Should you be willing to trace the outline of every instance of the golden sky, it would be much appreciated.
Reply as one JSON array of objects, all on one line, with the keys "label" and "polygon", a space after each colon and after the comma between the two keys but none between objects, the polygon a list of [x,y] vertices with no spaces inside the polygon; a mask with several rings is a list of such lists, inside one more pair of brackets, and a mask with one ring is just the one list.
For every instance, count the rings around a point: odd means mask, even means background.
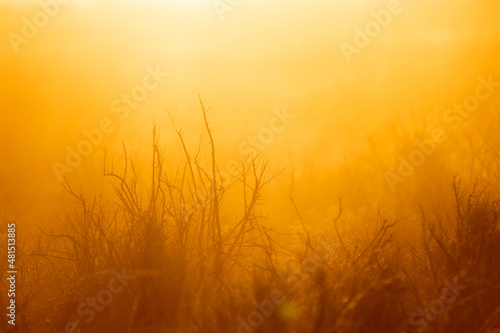
[{"label": "golden sky", "polygon": [[[184,133],[187,146],[195,153],[201,141],[203,150],[208,147],[198,100],[199,93],[211,110],[208,115],[216,143],[221,169],[227,170],[228,162],[243,160],[250,151],[262,153],[269,161],[272,175],[284,170],[269,189],[269,196],[285,207],[292,174],[295,170],[298,195],[308,205],[329,205],[339,196],[350,198],[352,202],[371,200],[373,194],[392,195],[383,171],[396,169],[404,135],[414,135],[426,122],[441,121],[446,110],[475,91],[481,77],[492,75],[499,81],[499,32],[496,28],[500,13],[500,3],[493,1],[392,1],[331,0],[215,1],[209,0],[175,1],[45,1],[0,1],[0,8],[0,149],[0,201],[3,206],[0,217],[28,219],[64,208],[67,197],[60,183],[61,176],[90,194],[99,193],[108,181],[101,176],[105,150],[118,155],[123,142],[138,165],[147,166],[151,151],[151,133],[154,120],[160,126],[162,146],[173,168],[179,163],[181,151],[167,113],[167,109]],[[491,97],[454,135],[471,128],[487,128],[498,105],[498,97]],[[68,148],[75,151],[98,128],[102,135],[95,134],[90,153],[68,167]],[[442,146],[449,159],[463,146],[458,137]],[[447,176],[462,168],[452,162]],[[66,165],[72,172],[57,171],[55,165]],[[411,178],[411,186],[421,178]]]}]

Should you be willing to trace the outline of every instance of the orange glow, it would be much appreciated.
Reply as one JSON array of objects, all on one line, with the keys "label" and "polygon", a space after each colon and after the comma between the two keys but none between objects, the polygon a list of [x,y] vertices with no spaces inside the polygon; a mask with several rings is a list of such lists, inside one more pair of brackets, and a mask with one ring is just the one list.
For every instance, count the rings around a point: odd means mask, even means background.
[{"label": "orange glow", "polygon": [[[487,276],[500,280],[497,218],[487,229],[491,248],[474,248],[481,240],[461,223],[494,220],[500,185],[500,93],[499,3],[494,1],[464,2],[445,0],[310,1],[168,0],[145,1],[65,0],[14,1],[0,1],[0,110],[1,114],[0,173],[1,232],[6,232],[8,221],[16,221],[19,242],[28,255],[19,261],[25,285],[36,293],[37,284],[50,279],[48,259],[61,269],[47,287],[57,300],[73,299],[66,314],[52,298],[35,318],[35,309],[44,297],[25,299],[17,320],[26,324],[34,317],[44,332],[62,330],[84,297],[94,297],[101,290],[91,283],[111,283],[105,275],[81,282],[85,274],[104,272],[112,278],[125,267],[138,276],[115,299],[90,323],[77,322],[83,332],[138,332],[146,326],[170,332],[253,330],[257,332],[328,332],[328,326],[339,332],[409,332],[419,325],[408,324],[408,316],[437,297],[427,290],[438,290],[464,271],[486,269],[478,257],[492,257]],[[425,321],[428,332],[459,332],[466,308],[479,323],[469,331],[498,332],[498,296],[494,302],[485,302],[482,318],[469,303],[452,313],[451,304],[436,321]],[[294,264],[313,254],[318,245],[322,266],[309,273],[292,273]],[[373,308],[357,306],[365,301],[350,280],[364,286],[373,273]],[[247,320],[255,304],[274,307],[263,323],[255,326]],[[382,323],[373,316],[378,306],[391,312],[392,323]],[[72,238],[100,245],[80,253]],[[85,216],[101,215],[103,226],[91,227]],[[70,250],[74,267],[57,258]],[[460,253],[465,238],[472,239],[468,254]],[[151,299],[151,310],[130,310],[145,305]],[[461,204],[467,215],[454,218]],[[293,291],[295,275],[300,277],[300,287]],[[48,235],[64,235],[60,243]],[[373,329],[359,329],[356,320]],[[146,248],[156,253],[139,257]],[[478,255],[465,263],[464,258],[471,253]],[[31,279],[27,269],[40,272]],[[444,260],[454,269],[444,271]],[[126,194],[125,183],[135,190]],[[472,283],[473,276],[459,277]]]}]

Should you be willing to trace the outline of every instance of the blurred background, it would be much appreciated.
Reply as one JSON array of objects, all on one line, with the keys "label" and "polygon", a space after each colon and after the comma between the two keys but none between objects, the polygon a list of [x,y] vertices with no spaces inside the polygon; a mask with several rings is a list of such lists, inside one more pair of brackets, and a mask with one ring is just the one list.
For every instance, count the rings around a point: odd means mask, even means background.
[{"label": "blurred background", "polygon": [[[167,112],[183,132],[186,145],[193,155],[201,148],[201,160],[209,163],[209,146],[197,94],[210,109],[208,117],[213,133],[220,170],[227,170],[228,162],[245,160],[249,151],[261,153],[269,162],[271,176],[278,175],[266,190],[263,212],[274,224],[288,226],[295,218],[288,197],[294,174],[294,198],[303,211],[313,217],[335,208],[341,196],[347,211],[379,206],[395,218],[408,217],[422,205],[434,206],[443,193],[449,193],[453,176],[473,177],[488,186],[500,186],[498,159],[499,95],[495,92],[455,129],[442,120],[447,110],[475,93],[482,77],[500,81],[500,33],[499,29],[500,3],[493,1],[400,1],[399,10],[365,47],[347,59],[341,47],[343,42],[355,46],[356,31],[374,20],[373,12],[387,11],[389,1],[344,0],[272,1],[202,1],[66,1],[0,1],[0,163],[0,219],[30,224],[48,220],[71,209],[70,198],[60,182],[63,178],[90,197],[110,191],[109,178],[103,177],[104,156],[123,155],[122,143],[143,177],[147,177],[152,155],[152,124],[158,124],[168,172],[176,172],[183,153]],[[397,173],[400,155],[406,158],[416,149],[415,140],[425,140],[436,127],[445,129],[448,139],[409,176],[392,188],[387,180],[387,172]],[[76,150],[87,132],[98,128],[105,118],[113,129],[69,172],[55,170],[67,163],[68,148]],[[122,98],[143,82],[152,69],[162,72],[158,85],[124,115]],[[271,130],[278,114],[289,114],[279,131]],[[233,208],[230,194],[226,206]]]}]

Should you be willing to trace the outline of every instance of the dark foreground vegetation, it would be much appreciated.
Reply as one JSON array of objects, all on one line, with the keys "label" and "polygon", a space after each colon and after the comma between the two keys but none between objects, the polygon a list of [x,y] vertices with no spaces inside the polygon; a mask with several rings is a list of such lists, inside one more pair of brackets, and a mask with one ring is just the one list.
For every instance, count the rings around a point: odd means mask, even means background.
[{"label": "dark foreground vegetation", "polygon": [[[295,211],[302,226],[295,236],[277,231],[259,212],[264,187],[271,179],[264,159],[252,158],[241,163],[238,177],[229,181],[221,177],[215,158],[215,148],[204,110],[203,114],[210,141],[210,167],[203,167],[197,155],[191,155],[183,140],[181,131],[177,132],[185,154],[185,163],[174,173],[170,172],[159,145],[157,129],[153,130],[153,154],[150,177],[146,190],[124,148],[121,161],[107,159],[105,174],[112,180],[117,201],[97,196],[89,199],[68,184],[66,188],[77,204],[76,212],[47,227],[40,227],[37,237],[22,240],[19,257],[20,272],[17,332],[288,332],[395,332],[473,332],[500,333],[500,204],[493,199],[494,194],[464,185],[458,177],[454,180],[451,193],[454,198],[453,214],[431,215],[422,209],[420,216],[421,227],[415,244],[399,241],[394,229],[399,221],[389,221],[377,210],[363,217],[371,227],[361,231],[350,228],[340,203],[324,231],[310,230],[290,193],[290,208]],[[241,195],[241,215],[237,218],[228,218],[221,203],[229,186]],[[2,278],[2,291],[7,280]]]}]

